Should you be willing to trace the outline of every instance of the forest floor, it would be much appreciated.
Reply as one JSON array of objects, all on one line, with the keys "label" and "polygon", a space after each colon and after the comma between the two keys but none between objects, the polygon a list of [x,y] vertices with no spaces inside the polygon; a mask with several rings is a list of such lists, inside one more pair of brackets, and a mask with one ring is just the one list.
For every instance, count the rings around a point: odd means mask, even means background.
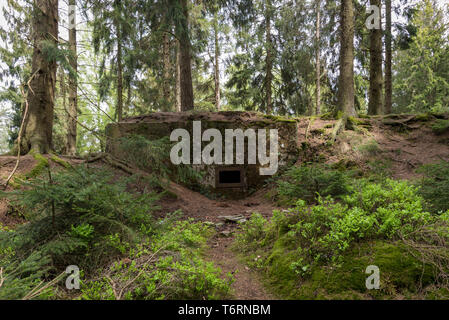
[{"label": "forest floor", "polygon": [[[397,123],[387,124],[379,119],[370,119],[367,126],[357,130],[346,130],[339,134],[337,141],[331,147],[327,143],[331,134],[333,121],[317,119],[312,121],[303,118],[298,125],[298,143],[307,142],[308,150],[298,159],[298,163],[313,161],[319,156],[327,163],[336,163],[340,161],[351,162],[362,168],[372,161],[379,163],[386,160],[389,162],[389,171],[394,179],[414,179],[420,175],[414,171],[421,165],[449,159],[449,133],[436,136],[426,121],[404,121],[408,124],[401,124],[401,119]],[[266,196],[269,190],[263,189],[242,200],[214,200],[172,182],[169,188],[172,193],[176,194],[176,198],[162,200],[159,204],[161,208],[159,214],[181,210],[186,218],[191,218],[214,225],[217,232],[210,240],[206,258],[222,269],[224,276],[229,273],[234,274],[233,298],[254,300],[263,299],[274,299],[278,298],[267,290],[259,274],[247,266],[232,248],[232,243],[239,226],[236,222],[226,221],[222,216],[242,216],[247,219],[255,212],[270,218],[274,209],[280,209]],[[8,205],[5,200],[0,199],[0,223],[7,226],[12,226],[25,221],[19,217],[10,214]],[[0,156],[0,178],[2,183],[14,167],[16,158],[11,156]],[[21,158],[17,173],[23,174],[35,167],[36,161],[32,156],[28,155]],[[75,165],[84,161],[62,158]],[[58,165],[50,162],[53,167]],[[402,130],[405,125],[407,130]],[[375,146],[371,146],[374,140]]]}]

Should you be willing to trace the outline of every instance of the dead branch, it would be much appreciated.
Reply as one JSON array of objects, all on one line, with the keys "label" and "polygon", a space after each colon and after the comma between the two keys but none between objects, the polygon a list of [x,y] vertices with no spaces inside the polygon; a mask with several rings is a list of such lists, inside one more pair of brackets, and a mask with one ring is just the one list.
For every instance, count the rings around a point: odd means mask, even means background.
[{"label": "dead branch", "polygon": [[3,272],[3,268],[0,268],[0,288],[1,288],[4,282]]},{"label": "dead branch", "polygon": [[[26,120],[28,113],[29,106],[28,101],[28,90],[25,94],[25,90],[21,84],[20,88],[22,95],[24,98],[25,103],[25,107],[23,116],[17,139],[17,160],[15,166],[4,184],[4,189],[5,191],[7,187],[9,183],[9,182],[15,173],[18,167],[20,162],[21,148],[21,141]],[[32,80],[39,70],[38,68],[30,78],[27,83],[27,85],[30,91],[34,94],[30,84],[31,80]]]}]

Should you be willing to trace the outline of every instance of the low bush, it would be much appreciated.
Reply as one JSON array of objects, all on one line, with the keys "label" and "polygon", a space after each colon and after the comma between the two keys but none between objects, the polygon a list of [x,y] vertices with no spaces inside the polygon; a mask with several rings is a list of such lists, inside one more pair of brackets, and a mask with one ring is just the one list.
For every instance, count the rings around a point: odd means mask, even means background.
[{"label": "low bush", "polygon": [[427,209],[435,213],[449,210],[449,161],[443,161],[437,164],[426,165],[418,170],[424,176],[419,180],[418,185],[420,187],[419,191],[422,196],[427,202]]},{"label": "low bush", "polygon": [[[298,200],[292,209],[273,212],[273,218],[269,221],[256,214],[244,224],[234,246],[247,255],[248,262],[253,266],[264,269],[274,284],[285,294],[294,289],[300,297],[305,292],[297,289],[300,282],[308,281],[318,273],[327,270],[337,270],[355,258],[351,253],[354,247],[369,242],[377,242],[381,247],[390,243],[400,243],[402,247],[398,254],[403,255],[403,259],[412,259],[416,265],[428,266],[432,273],[426,279],[427,283],[443,284],[439,279],[445,279],[449,274],[448,267],[443,267],[449,260],[449,250],[447,246],[449,238],[449,212],[440,216],[435,216],[423,209],[424,200],[418,193],[418,188],[403,181],[387,180],[383,183],[373,183],[363,178],[354,183],[351,193],[343,196],[337,202],[329,196],[325,198],[318,197],[318,204],[308,206],[304,200]],[[417,279],[413,289],[418,291],[419,285]],[[362,290],[364,286],[363,282],[357,285]],[[359,271],[364,279],[363,269]],[[397,272],[407,272],[398,268]]]},{"label": "low bush", "polygon": [[449,131],[449,120],[441,119],[437,119],[432,126],[432,129],[435,134],[440,135],[445,133]]},{"label": "low bush", "polygon": [[73,292],[68,293],[63,286],[53,286],[67,276],[64,272],[67,266],[74,265],[79,267],[81,275],[81,293],[75,293],[79,299],[212,299],[227,297],[232,281],[231,275],[222,279],[221,270],[203,259],[203,248],[212,231],[202,224],[191,221],[178,221],[181,215],[176,212],[158,220],[153,217],[152,212],[159,207],[155,203],[161,196],[150,189],[154,180],[136,176],[120,178],[103,169],[91,169],[84,167],[77,167],[62,170],[48,178],[35,178],[22,182],[21,189],[3,194],[29,221],[13,230],[0,227],[0,299],[35,299],[73,298]]},{"label": "low bush", "polygon": [[173,165],[170,160],[170,151],[173,144],[167,136],[156,140],[149,140],[143,136],[139,135],[129,135],[131,136],[122,137],[119,141],[119,146],[122,159],[128,163],[133,164],[139,168],[146,171],[151,172],[156,176],[172,179],[174,181],[183,183],[189,185],[196,185],[197,183],[202,177],[201,173],[195,170],[190,166],[182,165]]},{"label": "low bush", "polygon": [[310,165],[295,166],[286,171],[279,181],[277,182],[278,200],[281,204],[287,205],[294,204],[299,199],[303,199],[310,203],[316,202],[318,195],[338,197],[349,192],[349,177],[343,171],[333,170],[328,166],[322,165]]},{"label": "low bush", "polygon": [[[169,223],[161,229],[148,243],[139,245],[133,252],[126,263],[122,260],[114,263],[100,272],[100,280],[83,282],[81,299],[216,299],[228,297],[232,276],[221,278],[221,270],[214,267],[213,262],[206,262],[202,257],[202,250],[211,232],[204,224],[187,221],[181,221],[174,223]],[[165,220],[160,223],[166,224]]]}]

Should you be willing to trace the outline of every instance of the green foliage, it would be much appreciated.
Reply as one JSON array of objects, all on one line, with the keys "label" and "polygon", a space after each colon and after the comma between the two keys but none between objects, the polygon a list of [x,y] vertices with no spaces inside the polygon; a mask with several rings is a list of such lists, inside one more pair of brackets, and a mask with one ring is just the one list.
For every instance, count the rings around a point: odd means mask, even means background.
[{"label": "green foliage", "polygon": [[[290,296],[293,290],[297,291],[298,283],[304,281],[316,289],[292,294],[310,297],[317,292],[317,277],[323,277],[330,270],[334,270],[332,281],[337,281],[337,277],[341,276],[342,284],[334,289],[340,293],[347,289],[360,298],[360,292],[364,291],[364,275],[361,264],[357,267],[360,273],[353,277],[346,267],[350,262],[358,264],[359,259],[351,253],[356,245],[378,240],[382,245],[396,241],[402,242],[401,246],[397,245],[397,255],[402,259],[413,261],[414,275],[406,274],[408,285],[393,281],[393,287],[413,287],[415,291],[420,287],[415,276],[420,265],[425,265],[435,272],[433,266],[444,265],[449,258],[449,250],[435,251],[442,246],[437,242],[449,240],[448,224],[446,220],[447,213],[441,217],[433,216],[423,209],[424,201],[418,193],[418,188],[403,181],[387,180],[383,183],[373,183],[363,179],[355,182],[349,194],[345,195],[337,202],[330,197],[324,199],[319,196],[317,205],[308,206],[304,200],[298,200],[293,208],[288,210],[274,211],[270,222],[256,213],[244,224],[235,244],[238,249],[248,255],[250,263],[265,270],[270,280],[283,294]],[[408,266],[398,263],[396,267],[388,267],[389,274],[405,272]],[[427,274],[426,283],[436,282],[435,273]],[[442,279],[449,272],[446,268],[440,268],[439,272]],[[384,258],[382,263],[397,263]],[[330,286],[318,284],[324,290]],[[254,256],[261,256],[255,264]],[[363,282],[354,283],[357,277]],[[344,286],[349,283],[349,288]],[[405,246],[408,251],[404,252]],[[386,251],[382,250],[384,256]]]},{"label": "green foliage", "polygon": [[66,266],[74,264],[85,270],[92,270],[105,261],[122,253],[109,241],[104,241],[111,236],[120,235],[119,240],[124,243],[135,243],[139,238],[138,230],[144,234],[151,232],[153,221],[150,213],[158,207],[154,204],[158,198],[158,194],[150,193],[135,194],[128,192],[132,178],[118,180],[113,182],[114,176],[103,170],[80,167],[72,170],[66,170],[53,174],[52,183],[42,178],[35,178],[21,183],[24,188],[4,194],[14,206],[21,208],[22,213],[29,219],[29,223],[19,226],[14,232],[0,233],[1,246],[11,246],[15,251],[16,259],[20,261],[25,260],[33,254],[40,254],[45,262],[41,267],[48,267],[52,272],[64,270]]},{"label": "green foliage", "polygon": [[170,160],[170,152],[172,145],[168,137],[164,137],[157,140],[150,140],[140,135],[132,135],[121,138],[120,143],[121,154],[123,155],[123,160],[134,164],[141,169],[151,172],[156,176],[165,178],[169,177],[175,181],[184,183],[190,185],[194,185],[197,181],[201,179],[201,174],[190,166],[180,165],[174,166]]},{"label": "green foliage", "polygon": [[348,192],[348,188],[349,181],[348,177],[343,171],[333,170],[330,167],[322,165],[301,165],[303,166],[293,167],[286,171],[282,178],[277,182],[278,186],[278,198],[280,203],[287,204],[294,204],[298,198],[303,199],[309,202],[315,202],[317,198],[318,194],[322,196],[326,196],[330,195],[336,197],[340,196]]},{"label": "green foliage", "polygon": [[427,202],[428,209],[435,213],[449,210],[449,161],[443,161],[437,164],[426,165],[419,169],[419,172],[423,174],[423,178],[418,182],[419,188],[420,186],[419,192]]},{"label": "green foliage", "polygon": [[130,260],[126,263],[122,261],[115,262],[101,273],[106,275],[99,280],[83,282],[81,299],[205,299],[215,299],[227,297],[232,279],[230,275],[225,279],[220,278],[220,269],[215,268],[211,262],[206,262],[202,257],[202,251],[211,232],[204,224],[191,221],[179,221],[174,223],[166,219],[160,221],[158,230],[148,243],[141,244],[132,252]]},{"label": "green foliage", "polygon": [[179,213],[170,214],[157,221],[151,214],[157,207],[154,202],[159,199],[159,195],[147,189],[148,183],[137,177],[119,178],[104,170],[77,167],[54,173],[51,181],[36,177],[22,182],[22,189],[2,194],[28,218],[29,222],[12,231],[7,228],[0,227],[0,264],[3,268],[4,283],[0,289],[0,299],[20,299],[39,289],[31,298],[47,299],[65,297],[63,291],[53,286],[43,287],[50,279],[52,285],[63,277],[55,277],[71,265],[78,265],[82,275],[80,299],[215,299],[227,297],[233,280],[231,274],[223,278],[220,270],[203,258],[206,242],[213,232],[206,225],[189,220],[179,221]]},{"label": "green foliage", "polygon": [[447,111],[449,103],[449,75],[448,71],[449,65],[449,44],[447,40],[448,27],[444,20],[445,9],[440,9],[436,1],[429,0],[425,0],[420,2],[418,6],[412,15],[411,23],[416,27],[416,34],[411,37],[407,50],[401,50],[395,55],[394,68],[395,75],[393,86],[393,103],[396,107],[395,112],[424,112],[429,111],[436,112]]},{"label": "green foliage", "polygon": [[441,119],[437,119],[432,126],[432,131],[439,135],[449,131],[449,120]]},{"label": "green foliage", "polygon": [[380,148],[377,142],[373,139],[366,143],[359,146],[358,147],[358,151],[360,151],[363,155],[368,156],[374,156],[380,153]]}]

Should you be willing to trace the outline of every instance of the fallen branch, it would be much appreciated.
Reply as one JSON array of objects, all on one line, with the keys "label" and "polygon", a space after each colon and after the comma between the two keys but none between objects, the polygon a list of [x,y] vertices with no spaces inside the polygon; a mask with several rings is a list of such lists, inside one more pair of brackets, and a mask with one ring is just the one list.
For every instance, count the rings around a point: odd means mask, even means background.
[{"label": "fallen branch", "polygon": [[3,272],[3,268],[0,268],[0,288],[1,288],[4,282]]},{"label": "fallen branch", "polygon": [[[15,166],[4,184],[4,189],[5,191],[11,179],[15,173],[18,167],[20,162],[21,148],[21,141],[24,128],[26,120],[28,113],[29,106],[28,101],[28,92],[25,93],[23,86],[22,84],[20,87],[22,95],[24,98],[25,104],[25,108],[17,139],[17,160]],[[30,85],[31,81],[39,70],[39,68],[30,78],[27,83],[27,85],[33,94],[35,94],[34,93]]]}]

